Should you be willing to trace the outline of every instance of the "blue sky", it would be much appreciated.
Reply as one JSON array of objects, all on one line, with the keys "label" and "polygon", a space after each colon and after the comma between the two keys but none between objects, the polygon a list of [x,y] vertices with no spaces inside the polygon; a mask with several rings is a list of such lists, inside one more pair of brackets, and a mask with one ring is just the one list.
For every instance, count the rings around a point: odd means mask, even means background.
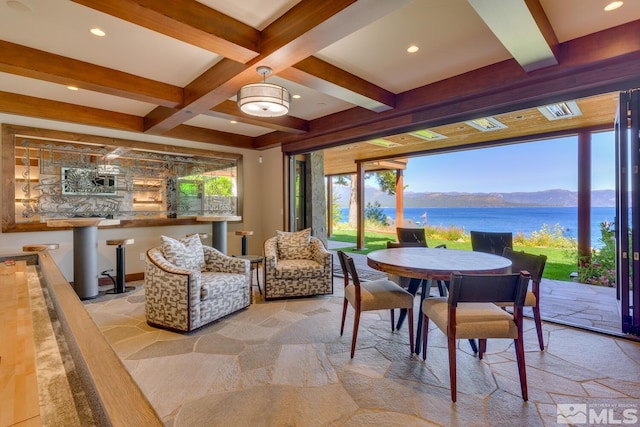
[{"label": "blue sky", "polygon": [[[550,189],[565,189],[577,192],[577,136],[563,138],[446,154],[410,158],[407,169],[404,173],[405,192],[495,192],[538,191]],[[614,189],[614,149],[613,132],[605,132],[593,135],[592,153],[592,190]],[[367,185],[376,185],[373,181],[369,180]]]}]

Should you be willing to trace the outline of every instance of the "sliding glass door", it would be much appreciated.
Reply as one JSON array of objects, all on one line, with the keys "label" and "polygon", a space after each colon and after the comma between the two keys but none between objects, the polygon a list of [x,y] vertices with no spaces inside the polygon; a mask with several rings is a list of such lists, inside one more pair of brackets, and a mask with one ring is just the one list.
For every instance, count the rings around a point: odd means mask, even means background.
[{"label": "sliding glass door", "polygon": [[640,335],[640,292],[636,292],[640,285],[640,135],[640,93],[636,90],[620,93],[619,108],[615,123],[616,143],[616,251],[617,273],[617,287],[622,319],[622,332],[635,335]]}]

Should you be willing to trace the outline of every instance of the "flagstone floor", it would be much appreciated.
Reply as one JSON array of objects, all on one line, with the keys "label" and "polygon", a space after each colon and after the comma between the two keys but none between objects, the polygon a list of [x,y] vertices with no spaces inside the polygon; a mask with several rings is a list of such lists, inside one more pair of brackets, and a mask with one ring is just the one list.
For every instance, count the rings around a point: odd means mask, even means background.
[{"label": "flagstone floor", "polygon": [[[640,409],[640,343],[608,335],[547,322],[543,324],[546,351],[538,351],[533,320],[525,319],[525,343],[529,401],[522,402],[512,342],[508,340],[490,340],[486,357],[480,361],[461,340],[458,350],[458,400],[455,404],[450,401],[446,341],[437,328],[431,332],[427,361],[410,353],[407,327],[391,333],[387,312],[367,312],[362,315],[354,360],[349,357],[353,311],[349,310],[344,337],[339,335],[342,300],[342,278],[334,278],[335,296],[264,302],[254,287],[254,303],[248,308],[190,334],[181,334],[151,327],[145,322],[143,285],[138,281],[136,290],[127,294],[103,296],[84,305],[167,426],[439,426],[554,426],[567,420],[562,415],[574,416],[575,423],[583,413],[567,414],[566,410],[610,408],[612,416],[622,420],[624,408],[636,415]],[[574,305],[576,294],[561,296],[553,283],[544,300],[550,310],[557,304],[550,297],[557,298],[558,305]],[[586,313],[577,317],[584,323],[603,321],[597,316]],[[557,289],[567,290],[562,281]]]}]

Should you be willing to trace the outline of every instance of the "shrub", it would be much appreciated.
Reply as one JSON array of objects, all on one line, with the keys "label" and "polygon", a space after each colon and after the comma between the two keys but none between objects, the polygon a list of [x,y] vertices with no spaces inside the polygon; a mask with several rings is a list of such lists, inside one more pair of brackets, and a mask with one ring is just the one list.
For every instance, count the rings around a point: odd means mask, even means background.
[{"label": "shrub", "polygon": [[372,224],[387,226],[389,225],[387,218],[383,211],[379,202],[375,200],[374,204],[370,203],[371,202],[367,203],[365,210],[365,220]]},{"label": "shrub", "polygon": [[601,286],[616,287],[615,246],[613,224],[607,221],[600,223],[601,239],[603,246],[599,249],[592,249],[591,258],[580,260],[578,270],[578,280],[582,283]]}]

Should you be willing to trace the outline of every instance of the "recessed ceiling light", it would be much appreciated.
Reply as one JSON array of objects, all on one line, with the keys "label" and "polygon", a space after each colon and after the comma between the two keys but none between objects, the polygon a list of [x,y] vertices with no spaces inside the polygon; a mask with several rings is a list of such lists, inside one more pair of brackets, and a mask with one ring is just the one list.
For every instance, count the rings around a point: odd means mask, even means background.
[{"label": "recessed ceiling light", "polygon": [[611,11],[617,9],[623,5],[623,1],[613,1],[604,7],[604,10],[607,11]]},{"label": "recessed ceiling light", "polygon": [[464,122],[467,124],[483,132],[488,131],[492,131],[507,128],[507,126],[500,122],[496,119],[492,117],[487,117]]},{"label": "recessed ceiling light", "polygon": [[539,107],[538,110],[549,120],[555,120],[569,118],[582,115],[582,113],[580,109],[575,101],[569,101],[553,104],[547,105],[543,107]]},{"label": "recessed ceiling light", "polygon": [[99,28],[95,27],[97,28],[94,28],[90,29],[90,32],[94,35],[99,37],[103,37],[107,34],[104,31]]},{"label": "recessed ceiling light", "polygon": [[78,91],[80,89],[77,87],[73,86],[69,85],[68,87],[67,85],[67,89],[74,91]]},{"label": "recessed ceiling light", "polygon": [[378,139],[366,141],[367,143],[378,146],[387,148],[397,146],[401,145],[400,144],[384,139],[380,138]]},{"label": "recessed ceiling light", "polygon": [[417,130],[419,131],[411,132],[410,134],[419,138],[432,141],[435,140],[441,139],[445,139],[447,137],[443,135],[429,130]]},{"label": "recessed ceiling light", "polygon": [[408,53],[414,53],[418,51],[419,49],[419,47],[415,45],[412,45],[408,47],[407,50]]},{"label": "recessed ceiling light", "polygon": [[292,94],[292,98],[296,99],[300,99],[301,97],[302,96],[298,94],[294,94],[293,96]]},{"label": "recessed ceiling light", "polygon": [[33,12],[33,8],[29,5],[23,2],[16,0],[7,0],[6,3],[7,6],[17,11],[22,12],[26,12],[30,13]]}]

